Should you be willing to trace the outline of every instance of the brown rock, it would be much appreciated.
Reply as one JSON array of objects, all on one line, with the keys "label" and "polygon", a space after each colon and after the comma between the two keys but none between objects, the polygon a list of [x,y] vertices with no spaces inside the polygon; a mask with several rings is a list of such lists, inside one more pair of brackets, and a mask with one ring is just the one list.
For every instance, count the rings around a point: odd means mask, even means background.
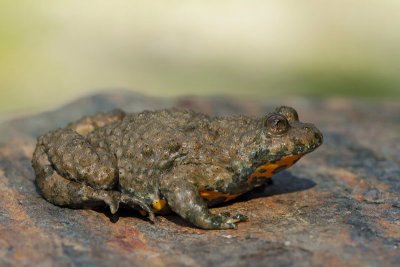
[{"label": "brown rock", "polygon": [[[292,99],[257,102],[221,98],[202,98],[158,99],[127,92],[114,92],[84,98],[55,111],[13,120],[0,124],[0,266],[225,266],[399,266],[400,259],[400,104],[392,102],[369,102],[334,100],[314,100]],[[251,115],[262,114],[282,104],[294,106],[299,112],[301,119],[315,123],[324,132],[325,142],[320,149],[301,160],[296,166],[274,177],[274,184],[247,194],[225,206],[214,209],[215,212],[234,211],[249,215],[249,222],[241,223],[238,230],[212,231],[201,230],[193,227],[175,215],[159,216],[157,224],[152,224],[135,213],[121,212],[116,216],[110,216],[106,210],[74,210],[55,206],[47,202],[39,195],[34,183],[34,176],[30,161],[37,136],[53,128],[64,125],[85,115],[118,107],[131,112],[173,106],[190,107],[214,115],[243,113]]]}]

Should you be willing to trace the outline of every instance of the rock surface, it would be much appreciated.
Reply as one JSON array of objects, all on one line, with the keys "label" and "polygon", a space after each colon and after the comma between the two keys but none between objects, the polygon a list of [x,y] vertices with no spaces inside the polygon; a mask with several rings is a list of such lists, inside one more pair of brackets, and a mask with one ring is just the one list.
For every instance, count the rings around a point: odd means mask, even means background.
[{"label": "rock surface", "polygon": [[[81,99],[57,110],[28,117],[11,120],[0,125],[0,266],[355,266],[400,266],[400,104],[393,102],[364,102],[341,100],[307,100],[301,99],[269,100],[256,102],[223,98],[203,98],[187,97],[176,99],[158,99],[121,91],[101,94]],[[214,115],[238,114],[260,115],[281,104],[293,106],[298,110],[301,120],[313,122],[324,134],[325,144],[313,153],[303,158],[297,165],[274,177],[274,185],[251,192],[224,206],[212,210],[216,212],[234,211],[249,215],[249,222],[241,223],[237,230],[212,231],[201,230],[193,227],[175,215],[159,216],[157,223],[152,224],[135,213],[124,211],[115,216],[110,216],[106,210],[76,210],[57,207],[47,202],[39,195],[34,183],[34,175],[30,162],[37,135],[86,115],[119,107],[132,112],[174,106],[191,108]]]}]

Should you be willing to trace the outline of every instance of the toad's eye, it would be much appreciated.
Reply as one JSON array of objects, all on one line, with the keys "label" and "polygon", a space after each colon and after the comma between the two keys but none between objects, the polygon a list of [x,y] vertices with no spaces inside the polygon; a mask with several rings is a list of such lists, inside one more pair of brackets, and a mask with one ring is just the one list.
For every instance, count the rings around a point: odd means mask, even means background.
[{"label": "toad's eye", "polygon": [[286,132],[289,128],[289,124],[287,120],[284,116],[277,114],[273,114],[269,116],[268,116],[264,124],[269,134],[282,134]]}]

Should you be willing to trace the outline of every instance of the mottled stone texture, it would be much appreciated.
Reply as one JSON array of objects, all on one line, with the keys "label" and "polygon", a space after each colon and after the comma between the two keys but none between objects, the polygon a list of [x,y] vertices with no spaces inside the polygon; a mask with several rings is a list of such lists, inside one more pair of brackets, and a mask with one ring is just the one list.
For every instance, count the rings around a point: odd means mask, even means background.
[{"label": "mottled stone texture", "polygon": [[[57,110],[29,117],[15,119],[0,125],[0,266],[400,266],[400,104],[395,102],[366,102],[341,100],[267,99],[256,102],[221,98],[203,98],[157,99],[126,92],[115,92],[82,99]],[[38,135],[86,115],[119,107],[131,112],[173,106],[188,107],[214,115],[238,114],[261,115],[280,105],[294,106],[298,111],[302,120],[312,122],[324,133],[325,144],[316,151],[305,157],[292,168],[274,177],[274,184],[245,195],[233,202],[212,210],[216,212],[229,211],[247,214],[250,221],[239,224],[239,230],[208,231],[195,228],[175,215],[159,216],[157,223],[152,224],[136,213],[124,211],[113,217],[105,210],[74,210],[55,206],[47,202],[39,195],[34,183],[34,176],[30,161]]]}]

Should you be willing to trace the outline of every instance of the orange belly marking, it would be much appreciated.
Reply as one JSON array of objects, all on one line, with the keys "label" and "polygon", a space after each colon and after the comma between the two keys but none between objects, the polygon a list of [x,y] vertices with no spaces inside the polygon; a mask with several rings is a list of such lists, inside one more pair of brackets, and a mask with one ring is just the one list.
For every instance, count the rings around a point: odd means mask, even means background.
[{"label": "orange belly marking", "polygon": [[220,198],[225,198],[224,202],[225,201],[228,201],[234,199],[240,195],[241,194],[230,194],[218,192],[212,191],[200,191],[200,196],[204,199],[208,200],[209,201],[214,200]]},{"label": "orange belly marking", "polygon": [[155,212],[159,212],[159,211],[163,210],[167,203],[166,200],[162,199],[156,199],[158,200],[154,200],[152,204],[152,207]]},{"label": "orange belly marking", "polygon": [[[294,164],[297,160],[301,158],[301,155],[295,155],[291,156],[287,156],[273,163],[269,163],[262,165],[255,170],[253,174],[250,175],[248,179],[248,183],[251,184],[255,181],[253,180],[260,177],[267,179],[272,177],[272,176],[277,169],[281,167],[285,167],[282,170],[287,168]],[[211,201],[220,198],[225,200],[222,201],[228,201],[237,198],[241,194],[229,194],[220,192],[212,191],[204,191],[200,190],[199,192],[201,197],[206,200]]]},{"label": "orange belly marking", "polygon": [[301,157],[301,155],[294,155],[290,156],[287,156],[273,163],[267,163],[258,167],[253,173],[249,176],[248,181],[249,184],[252,184],[256,178],[260,178],[261,177],[267,179],[271,178],[276,172],[279,168],[283,168],[281,170],[285,169],[289,167],[299,160]]}]

